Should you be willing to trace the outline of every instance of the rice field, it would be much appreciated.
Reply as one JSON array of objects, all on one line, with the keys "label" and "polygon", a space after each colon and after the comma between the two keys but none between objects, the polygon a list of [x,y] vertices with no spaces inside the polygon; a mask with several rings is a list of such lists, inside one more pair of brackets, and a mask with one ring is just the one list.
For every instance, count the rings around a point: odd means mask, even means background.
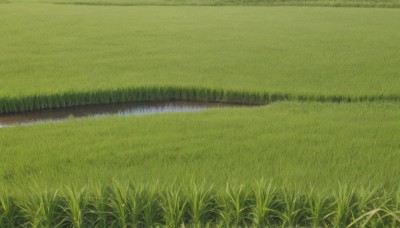
[{"label": "rice field", "polygon": [[114,116],[76,119],[72,116],[63,122],[0,128],[0,227],[272,227],[398,227],[400,223],[400,155],[400,42],[400,2],[396,0],[375,1],[345,0],[316,1],[156,0],[0,0],[0,32],[0,115],[77,106],[131,102],[196,101],[249,105],[241,107],[211,108],[202,112],[157,114],[142,116]]},{"label": "rice field", "polygon": [[165,187],[155,183],[146,185],[142,184],[121,185],[117,181],[107,186],[101,185],[95,185],[80,189],[73,187],[65,187],[62,192],[47,190],[37,193],[31,193],[22,198],[0,197],[0,204],[5,209],[0,219],[0,226],[5,227],[19,226],[38,227],[151,227],[155,226],[176,227],[184,226],[195,227],[264,227],[268,226],[293,227],[297,226],[308,227],[362,227],[369,224],[375,227],[396,227],[400,221],[398,216],[400,203],[400,195],[398,191],[392,192],[376,188],[368,189],[363,188],[356,190],[345,185],[340,186],[332,192],[318,192],[311,189],[303,192],[279,188],[272,183],[261,180],[250,186],[238,185],[227,185],[224,192],[216,192],[212,186],[194,182],[190,182],[183,186]]},{"label": "rice field", "polygon": [[307,7],[187,7],[183,6],[165,7],[158,6],[128,7],[109,6],[105,7],[44,4],[4,4],[0,9],[0,31],[5,35],[0,37],[0,97],[10,99],[37,96],[61,96],[65,93],[90,93],[100,91],[128,90],[143,87],[200,88],[254,93],[287,94],[292,96],[319,97],[399,97],[399,38],[400,16],[398,9]]},{"label": "rice field", "polygon": [[400,7],[400,0],[378,0],[380,1],[372,0],[3,0],[4,2],[21,3],[44,3],[67,4],[85,5],[118,6],[141,6],[146,5],[179,6],[183,5],[192,6],[313,6],[336,7],[363,7],[396,8]]},{"label": "rice field", "polygon": [[336,187],[339,182],[350,185],[377,186],[393,189],[397,188],[400,178],[398,166],[400,143],[400,123],[399,116],[400,106],[396,103],[308,103],[284,102],[262,107],[246,107],[210,109],[205,112],[160,114],[141,116],[70,119],[65,122],[33,125],[0,129],[0,145],[3,155],[0,170],[3,190],[16,193],[30,185],[57,188],[73,182],[79,188],[90,182],[110,183],[114,178],[122,183],[157,181],[163,184],[174,182],[184,183],[192,179],[199,181],[207,180],[219,189],[223,188],[227,181],[237,184],[250,184],[261,179],[272,180],[279,185],[300,190],[311,186],[322,191]]}]

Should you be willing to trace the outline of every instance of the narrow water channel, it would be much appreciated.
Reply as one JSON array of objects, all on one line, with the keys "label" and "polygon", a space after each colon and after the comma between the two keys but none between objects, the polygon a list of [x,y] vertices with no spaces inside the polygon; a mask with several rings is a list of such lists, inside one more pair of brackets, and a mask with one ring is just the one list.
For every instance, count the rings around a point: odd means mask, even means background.
[{"label": "narrow water channel", "polygon": [[29,112],[0,115],[0,128],[18,125],[28,125],[45,122],[57,122],[65,120],[71,117],[79,118],[86,117],[99,117],[111,115],[118,115],[122,116],[133,115],[144,115],[156,113],[181,112],[192,112],[201,111],[210,108],[214,108],[230,106],[235,106],[231,105],[218,103],[198,102],[178,101],[171,102],[138,102],[119,104],[93,105],[72,107],[56,109],[35,111]]}]

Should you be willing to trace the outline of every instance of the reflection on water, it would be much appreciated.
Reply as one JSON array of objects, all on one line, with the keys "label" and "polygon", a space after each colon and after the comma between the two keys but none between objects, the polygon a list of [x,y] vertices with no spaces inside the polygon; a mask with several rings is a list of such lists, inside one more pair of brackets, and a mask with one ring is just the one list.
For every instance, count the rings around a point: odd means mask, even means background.
[{"label": "reflection on water", "polygon": [[215,103],[197,102],[175,101],[173,102],[142,102],[118,104],[96,105],[81,106],[57,109],[36,111],[12,114],[0,115],[0,128],[16,125],[30,125],[35,123],[48,122],[57,122],[65,120],[71,117],[79,118],[84,117],[99,117],[111,115],[120,115],[124,116],[129,115],[144,115],[156,113],[181,112],[191,112],[200,111],[212,107],[223,107],[228,105],[226,104]]}]

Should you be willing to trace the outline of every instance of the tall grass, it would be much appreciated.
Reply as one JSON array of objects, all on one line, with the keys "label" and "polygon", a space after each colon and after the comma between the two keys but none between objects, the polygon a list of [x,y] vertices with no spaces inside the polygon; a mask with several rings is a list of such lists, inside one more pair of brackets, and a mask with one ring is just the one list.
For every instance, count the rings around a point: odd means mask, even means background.
[{"label": "tall grass", "polygon": [[197,184],[193,181],[186,186],[179,187],[172,185],[166,187],[155,184],[138,184],[125,186],[114,182],[111,186],[97,185],[82,189],[67,187],[59,191],[46,191],[42,193],[27,193],[28,197],[19,197],[13,198],[3,194],[0,203],[0,227],[22,226],[35,227],[55,227],[60,226],[83,227],[91,226],[102,227],[142,227],[158,226],[177,227],[181,226],[198,227],[222,225],[221,226],[249,227],[280,226],[293,227],[297,226],[314,227],[323,227],[327,226],[344,227],[372,226],[377,227],[398,227],[400,223],[399,192],[388,192],[382,189],[370,188],[353,188],[343,185],[332,191],[323,193],[312,190],[296,191],[279,188],[268,182],[260,181],[252,186],[236,185],[227,185],[225,191],[216,191],[211,185]]},{"label": "tall grass", "polygon": [[134,87],[136,88],[105,90],[101,90],[82,92],[68,92],[57,94],[53,94],[31,95],[15,97],[0,97],[0,114],[12,113],[29,111],[47,109],[61,108],[74,106],[98,104],[106,104],[145,101],[160,101],[183,100],[192,101],[219,102],[236,104],[259,105],[279,101],[298,101],[335,102],[352,102],[375,101],[400,101],[399,96],[349,96],[325,96],[303,95],[295,95],[279,93],[239,91],[216,89],[189,87]]},{"label": "tall grass", "polygon": [[[341,0],[167,0],[119,0],[115,1],[105,0],[33,0],[35,2],[50,2],[58,4],[66,4],[89,5],[100,5],[107,6],[111,5],[124,6],[158,5],[165,6],[177,6],[181,5],[200,6],[316,6],[339,7],[382,7],[395,8],[400,7],[400,2],[396,0],[375,1],[369,0],[355,0],[351,1]],[[26,0],[31,2],[32,0]]]}]

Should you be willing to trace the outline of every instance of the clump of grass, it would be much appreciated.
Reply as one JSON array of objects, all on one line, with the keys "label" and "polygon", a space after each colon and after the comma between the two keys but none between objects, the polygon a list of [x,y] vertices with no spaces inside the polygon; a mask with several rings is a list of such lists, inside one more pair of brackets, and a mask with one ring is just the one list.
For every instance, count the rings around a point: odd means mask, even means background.
[{"label": "clump of grass", "polygon": [[61,222],[62,224],[60,212],[58,207],[59,203],[59,196],[57,191],[54,192],[45,190],[42,194],[34,195],[36,194],[27,195],[27,199],[24,200],[19,203],[18,202],[19,212],[21,216],[25,222],[24,226],[33,227],[54,227],[59,226]]},{"label": "clump of grass", "polygon": [[215,219],[217,210],[216,205],[217,207],[216,199],[213,186],[212,185],[207,187],[204,183],[202,184],[198,184],[192,180],[190,185],[188,185],[186,190],[187,194],[187,209],[188,219],[191,225],[195,227],[202,227],[206,225],[205,221],[210,222],[216,222],[212,219]]},{"label": "clump of grass", "polygon": [[262,180],[258,182],[253,187],[253,205],[251,208],[250,216],[255,226],[262,226],[271,225],[270,221],[273,221],[277,213],[278,212],[272,208],[276,208],[278,204],[277,200],[278,198],[276,194],[278,190],[272,185],[272,181],[267,184],[266,180]]},{"label": "clump of grass", "polygon": [[21,215],[20,211],[18,209],[16,200],[10,196],[3,194],[1,195],[0,196],[0,227],[13,227],[17,225],[19,223],[21,223],[20,217]]},{"label": "clump of grass", "polygon": [[116,182],[109,186],[102,185],[86,188],[66,187],[60,191],[44,191],[40,193],[30,193],[25,197],[14,198],[4,193],[0,199],[0,227],[24,226],[31,227],[54,227],[58,226],[79,227],[151,227],[156,226],[179,227],[183,226],[198,227],[222,226],[233,227],[258,227],[273,226],[294,227],[298,226],[307,227],[363,227],[367,226],[380,227],[398,227],[400,223],[400,197],[398,192],[389,192],[375,188],[352,188],[347,185],[341,185],[338,189],[331,192],[319,192],[313,189],[303,190],[289,190],[285,188],[278,188],[271,183],[262,180],[251,186],[227,184],[225,191],[215,191],[212,185],[198,184],[192,181],[185,187],[172,185],[165,187],[158,184],[139,184],[123,185]]},{"label": "clump of grass", "polygon": [[63,220],[65,224],[68,224],[68,226],[79,228],[85,226],[85,218],[87,217],[85,213],[87,208],[87,203],[89,198],[85,189],[79,189],[73,186],[71,187],[65,187],[65,195],[62,201],[59,206],[63,211],[63,215],[64,219]]},{"label": "clump of grass", "polygon": [[297,96],[290,94],[247,91],[242,91],[189,87],[135,87],[133,88],[121,89],[101,90],[81,92],[66,92],[59,94],[47,94],[23,96],[11,97],[0,97],[0,114],[13,113],[37,110],[60,108],[83,105],[104,104],[144,101],[163,101],[182,100],[193,101],[216,102],[236,104],[259,105],[280,101],[305,101],[328,102],[354,102],[377,101],[400,101],[400,96],[346,96],[334,95],[330,96],[298,95]]},{"label": "clump of grass", "polygon": [[185,215],[187,210],[186,208],[187,204],[187,200],[184,196],[182,192],[180,187],[176,188],[177,187],[172,187],[165,191],[163,195],[163,201],[162,205],[163,211],[163,220],[165,224],[169,227],[178,227],[184,224]]}]

